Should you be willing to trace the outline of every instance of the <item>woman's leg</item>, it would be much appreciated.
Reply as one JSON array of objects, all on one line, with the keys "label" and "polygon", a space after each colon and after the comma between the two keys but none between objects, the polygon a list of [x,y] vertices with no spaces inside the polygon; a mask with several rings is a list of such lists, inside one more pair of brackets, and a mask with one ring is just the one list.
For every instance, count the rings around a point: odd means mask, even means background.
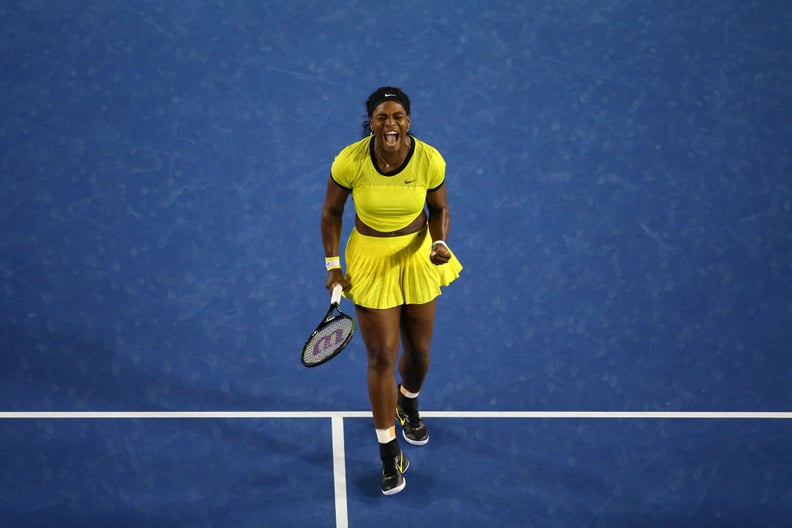
[{"label": "woman's leg", "polygon": [[391,495],[402,491],[406,484],[403,474],[409,466],[409,462],[401,450],[395,435],[395,424],[397,392],[395,378],[395,370],[399,347],[399,324],[401,308],[394,308],[382,310],[369,309],[357,306],[356,311],[362,338],[366,346],[368,359],[368,388],[375,428],[379,445],[379,453],[383,463],[381,491],[386,495]]},{"label": "woman's leg", "polygon": [[396,405],[396,393],[395,368],[399,350],[399,331],[401,307],[385,309],[372,309],[356,306],[356,313],[361,335],[367,350],[368,364],[368,388],[375,428],[380,429],[387,429],[394,426]]},{"label": "woman's leg", "polygon": [[436,301],[432,299],[429,303],[417,305],[405,305],[402,312],[400,329],[401,333],[403,351],[399,363],[399,370],[402,385],[408,392],[419,393],[429,369],[431,358],[430,350],[435,317]]},{"label": "woman's leg", "polygon": [[419,305],[408,305],[403,308],[401,325],[402,347],[402,354],[399,363],[399,369],[402,382],[401,391],[398,395],[397,404],[397,414],[405,440],[414,445],[425,445],[429,439],[429,434],[426,426],[420,416],[418,409],[418,396],[430,366],[430,349],[435,311],[435,300],[428,303]]}]

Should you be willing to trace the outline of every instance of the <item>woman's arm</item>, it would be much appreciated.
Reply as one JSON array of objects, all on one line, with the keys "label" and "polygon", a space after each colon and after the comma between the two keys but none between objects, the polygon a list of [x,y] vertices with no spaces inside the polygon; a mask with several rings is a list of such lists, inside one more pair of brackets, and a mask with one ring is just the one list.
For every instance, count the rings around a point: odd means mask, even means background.
[{"label": "woman's arm", "polygon": [[[326,194],[323,206],[321,220],[321,234],[326,258],[340,257],[340,240],[343,216],[345,205],[350,192],[334,182],[332,178],[328,178]],[[341,284],[345,289],[347,285],[341,269],[328,270],[326,286],[331,291],[334,284]]]},{"label": "woman's arm", "polygon": [[444,183],[440,188],[427,193],[427,204],[429,212],[429,218],[428,222],[430,234],[433,242],[430,260],[437,265],[447,263],[450,259],[451,255],[446,245],[440,243],[434,244],[434,242],[441,241],[445,244],[450,228],[450,214],[447,199],[446,187]]}]

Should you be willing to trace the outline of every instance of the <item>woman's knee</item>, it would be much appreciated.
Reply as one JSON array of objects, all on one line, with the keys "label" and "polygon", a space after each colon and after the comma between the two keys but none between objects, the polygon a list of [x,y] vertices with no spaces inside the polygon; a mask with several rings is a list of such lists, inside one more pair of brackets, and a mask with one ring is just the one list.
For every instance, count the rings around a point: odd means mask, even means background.
[{"label": "woman's knee", "polygon": [[431,361],[431,354],[429,345],[424,346],[412,347],[405,347],[403,358],[417,366],[428,366]]},{"label": "woman's knee", "polygon": [[367,350],[368,362],[368,367],[369,371],[386,372],[392,372],[396,363],[397,351],[387,348],[370,348]]}]

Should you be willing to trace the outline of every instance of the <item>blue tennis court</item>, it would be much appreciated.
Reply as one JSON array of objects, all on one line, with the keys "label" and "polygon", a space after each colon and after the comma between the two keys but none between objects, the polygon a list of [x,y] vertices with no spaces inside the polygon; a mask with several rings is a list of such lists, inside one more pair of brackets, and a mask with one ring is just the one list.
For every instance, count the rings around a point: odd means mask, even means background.
[{"label": "blue tennis court", "polygon": [[[156,2],[7,1],[0,5],[0,352],[0,527],[370,526],[389,522],[433,526],[652,526],[785,527],[792,516],[792,235],[792,96],[792,10],[787,2],[414,2]],[[439,300],[431,370],[420,400],[432,439],[426,447],[404,446],[411,463],[404,492],[388,498],[379,493],[380,467],[366,390],[366,357],[359,335],[341,356],[315,370],[301,367],[298,351],[327,308],[319,218],[329,166],[338,150],[359,138],[366,95],[386,83],[402,87],[412,98],[412,132],[444,153],[452,218],[449,244],[466,268]]]}]

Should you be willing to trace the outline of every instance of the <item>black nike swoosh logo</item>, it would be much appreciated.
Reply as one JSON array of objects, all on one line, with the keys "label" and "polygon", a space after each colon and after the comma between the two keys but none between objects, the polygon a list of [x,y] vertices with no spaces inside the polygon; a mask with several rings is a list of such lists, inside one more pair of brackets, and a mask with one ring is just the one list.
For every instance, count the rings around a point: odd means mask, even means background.
[{"label": "black nike swoosh logo", "polygon": [[405,180],[404,183],[406,184],[410,184],[415,182],[416,180],[414,179],[412,180]]}]

